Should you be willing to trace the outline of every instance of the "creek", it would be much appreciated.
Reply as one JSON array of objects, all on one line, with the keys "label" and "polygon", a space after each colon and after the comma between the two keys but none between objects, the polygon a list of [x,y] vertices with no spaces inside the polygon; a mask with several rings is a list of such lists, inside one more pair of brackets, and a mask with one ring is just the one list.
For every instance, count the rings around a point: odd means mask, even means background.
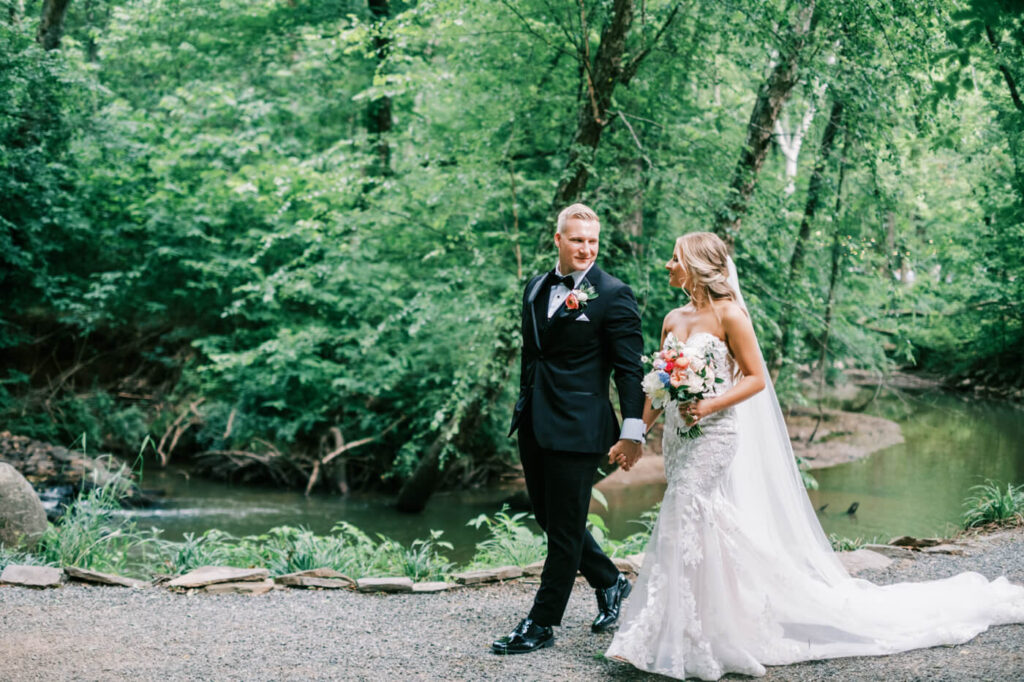
[{"label": "creek", "polygon": [[[896,535],[949,536],[956,531],[970,487],[989,479],[1005,483],[1024,483],[1024,411],[1017,405],[934,392],[881,394],[866,411],[898,422],[906,442],[880,451],[863,460],[814,471],[820,489],[808,493],[826,531],[844,537],[886,542]],[[172,541],[216,527],[234,535],[258,534],[278,525],[302,526],[326,534],[336,522],[344,520],[371,534],[379,533],[405,543],[428,536],[431,529],[444,530],[443,538],[456,545],[449,558],[460,563],[471,558],[475,544],[486,536],[466,523],[481,513],[493,513],[516,488],[495,488],[437,493],[420,515],[405,515],[392,508],[392,497],[374,494],[355,494],[345,497],[321,493],[306,497],[301,492],[264,486],[236,485],[190,477],[183,468],[171,468],[145,472],[144,487],[165,489],[167,496],[155,508],[124,510],[143,527],[158,527]],[[662,497],[663,483],[624,488],[608,496],[609,510],[600,510],[613,537],[620,538],[640,528],[633,521]],[[859,503],[855,515],[845,513],[853,502]]]}]

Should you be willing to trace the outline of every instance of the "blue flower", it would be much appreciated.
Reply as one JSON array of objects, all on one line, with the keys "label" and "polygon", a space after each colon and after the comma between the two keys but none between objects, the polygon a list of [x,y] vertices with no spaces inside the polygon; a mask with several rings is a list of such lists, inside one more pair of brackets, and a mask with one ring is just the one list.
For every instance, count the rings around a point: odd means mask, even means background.
[{"label": "blue flower", "polygon": [[658,377],[661,381],[664,386],[668,387],[670,383],[670,376],[667,372],[659,371],[658,373]]}]

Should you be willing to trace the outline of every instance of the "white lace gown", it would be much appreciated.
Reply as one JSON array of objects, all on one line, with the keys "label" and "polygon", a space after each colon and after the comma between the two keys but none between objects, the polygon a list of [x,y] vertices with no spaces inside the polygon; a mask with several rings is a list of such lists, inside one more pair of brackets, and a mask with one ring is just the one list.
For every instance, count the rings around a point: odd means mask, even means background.
[{"label": "white lace gown", "polygon": [[[845,656],[889,654],[916,648],[965,642],[994,624],[1024,622],[1024,589],[1000,577],[991,582],[978,573],[966,573],[945,580],[880,586],[850,576],[834,557],[809,562],[807,549],[778,546],[762,537],[732,502],[733,492],[725,483],[737,449],[737,417],[734,407],[702,419],[703,435],[695,439],[680,438],[676,429],[686,427],[672,403],[666,409],[663,449],[668,485],[635,588],[624,604],[620,626],[606,655],[647,671],[682,679],[692,677],[713,681],[730,672],[762,676],[766,666]],[[707,333],[714,350],[716,375],[733,376],[733,362],[723,341]],[[726,391],[733,383],[729,377],[716,391]]]}]

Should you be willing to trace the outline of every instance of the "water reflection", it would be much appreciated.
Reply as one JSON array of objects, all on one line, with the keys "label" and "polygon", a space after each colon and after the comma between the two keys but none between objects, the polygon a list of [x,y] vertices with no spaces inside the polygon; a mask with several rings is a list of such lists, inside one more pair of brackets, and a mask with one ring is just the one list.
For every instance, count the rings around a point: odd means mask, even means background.
[{"label": "water reflection", "polygon": [[[948,535],[956,531],[970,487],[987,479],[1018,484],[1024,481],[1024,415],[1019,407],[992,401],[970,400],[944,394],[904,395],[899,398],[891,396],[874,404],[869,412],[899,421],[906,441],[877,453],[867,459],[815,472],[821,488],[808,494],[816,508],[829,504],[821,518],[826,531],[849,537],[888,539],[903,534],[922,536]],[[849,517],[842,513],[853,500],[861,502],[856,515]]]}]

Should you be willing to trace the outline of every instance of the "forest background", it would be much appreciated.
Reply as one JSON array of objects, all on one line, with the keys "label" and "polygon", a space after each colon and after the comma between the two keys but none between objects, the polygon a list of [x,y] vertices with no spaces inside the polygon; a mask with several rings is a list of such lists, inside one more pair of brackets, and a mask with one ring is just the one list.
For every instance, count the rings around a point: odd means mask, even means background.
[{"label": "forest background", "polygon": [[524,278],[553,265],[553,215],[572,200],[588,202],[603,218],[601,265],[633,286],[640,302],[648,348],[656,345],[662,316],[685,299],[667,286],[663,265],[678,234],[714,230],[732,245],[756,328],[784,403],[801,403],[815,382],[842,382],[844,370],[864,369],[883,377],[897,367],[925,369],[958,386],[979,384],[1020,396],[1024,373],[1024,106],[1017,85],[1024,76],[1024,2],[1017,0],[84,0],[3,0],[0,11],[0,425],[16,434],[123,454],[134,453],[149,433],[163,464],[173,457],[209,474],[313,489],[397,491],[402,508],[419,509],[437,486],[472,486],[495,480],[515,461],[506,426],[518,386],[518,312]]}]

